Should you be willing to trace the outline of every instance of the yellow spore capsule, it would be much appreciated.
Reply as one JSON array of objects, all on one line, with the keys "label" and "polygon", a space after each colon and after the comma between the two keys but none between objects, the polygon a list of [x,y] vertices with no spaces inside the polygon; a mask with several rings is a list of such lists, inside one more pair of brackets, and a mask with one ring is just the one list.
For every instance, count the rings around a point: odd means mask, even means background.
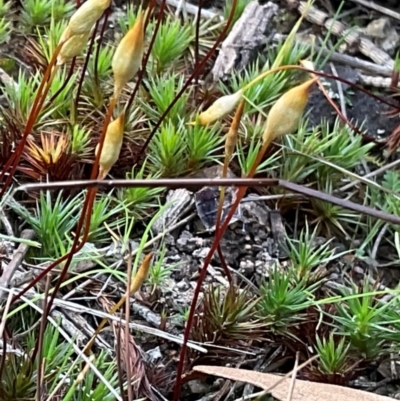
[{"label": "yellow spore capsule", "polygon": [[272,107],[268,115],[266,126],[263,136],[264,143],[269,142],[280,136],[293,133],[297,128],[300,121],[309,98],[309,94],[311,86],[318,80],[317,76],[291,89],[281,96]]},{"label": "yellow spore capsule", "polygon": [[125,84],[131,80],[140,68],[144,51],[145,32],[144,31],[144,11],[138,17],[135,23],[132,27],[122,39],[116,50],[112,60],[112,68],[114,75],[114,99],[118,98]]},{"label": "yellow spore capsule", "polygon": [[[244,92],[240,90],[235,93],[230,95],[226,95],[219,98],[206,110],[199,115],[197,120],[202,126],[207,125],[212,123],[222,118],[232,112],[235,108],[239,102]],[[190,125],[194,125],[195,123],[191,121]]]},{"label": "yellow spore capsule", "polygon": [[90,32],[94,25],[101,16],[106,9],[110,6],[112,0],[88,0],[81,5],[71,17],[67,27],[62,36],[60,40],[66,40],[76,35],[80,35],[87,32]]},{"label": "yellow spore capsule", "polygon": [[87,32],[82,34],[73,36],[68,39],[61,48],[60,52],[57,58],[57,65],[61,65],[67,62],[73,58],[80,55],[84,50],[88,42],[89,37],[91,32]]},{"label": "yellow spore capsule", "polygon": [[[102,149],[101,155],[99,161],[99,170],[98,179],[104,179],[115,163],[118,160],[122,145],[123,141],[124,125],[125,116],[124,113],[121,113],[118,118],[113,121],[108,125]],[[96,147],[95,153],[96,157],[99,149],[99,143]]]}]

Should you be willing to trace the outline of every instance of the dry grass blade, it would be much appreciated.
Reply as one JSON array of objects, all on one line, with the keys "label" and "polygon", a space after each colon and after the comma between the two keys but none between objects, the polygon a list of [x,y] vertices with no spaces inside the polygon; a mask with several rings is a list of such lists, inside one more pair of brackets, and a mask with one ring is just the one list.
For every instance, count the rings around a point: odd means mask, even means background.
[{"label": "dry grass blade", "polygon": [[[18,268],[21,264],[25,257],[25,256],[29,249],[29,245],[21,243],[18,247],[13,256],[13,257],[3,270],[3,271],[0,277],[0,300],[5,299],[5,290],[2,288],[9,288],[10,283],[14,275]],[[31,240],[36,236],[33,230],[28,229],[21,232],[21,238]],[[0,335],[3,331],[0,324]],[[0,338],[2,338],[1,334]]]},{"label": "dry grass blade", "polygon": [[[389,401],[393,398],[386,397],[371,393],[330,384],[310,382],[302,380],[296,380],[292,401],[335,401],[339,400],[344,401]],[[249,383],[262,389],[267,390],[273,386],[283,378],[281,376],[242,369],[238,369],[225,367],[199,365],[193,368],[196,371],[240,382]],[[271,394],[276,398],[280,400],[286,400],[291,380],[288,378],[271,390]]]},{"label": "dry grass blade", "polygon": [[[17,192],[24,191],[33,191],[78,188],[130,188],[144,187],[153,188],[157,187],[180,188],[212,186],[218,186],[259,187],[280,186],[290,191],[337,205],[347,209],[351,210],[389,222],[396,225],[400,225],[400,217],[394,214],[386,212],[333,196],[327,193],[309,188],[303,185],[295,184],[284,180],[272,179],[233,178],[225,179],[191,179],[180,178],[178,179],[159,179],[91,180],[82,180],[51,182],[32,184],[24,184],[17,187],[12,191],[10,197],[14,197]],[[392,191],[384,191],[397,197],[399,195]],[[229,220],[233,217],[234,212],[230,212]],[[223,225],[227,227],[229,223],[224,222]]]},{"label": "dry grass blade", "polygon": [[[243,114],[245,103],[244,99],[242,99],[238,107],[232,122],[226,138],[225,145],[225,155],[223,168],[222,175],[222,179],[227,177],[228,168],[230,160],[234,152],[237,142],[239,130],[240,122]],[[223,206],[225,197],[225,187],[220,188],[220,194],[218,207],[217,211],[215,227],[216,227],[216,235],[218,232],[222,215]],[[232,282],[232,277],[225,261],[222,250],[220,245],[218,245],[218,253],[221,263],[229,281]]]},{"label": "dry grass blade", "polygon": [[[150,267],[150,263],[153,255],[154,254],[150,253],[144,259],[138,271],[131,284],[130,289],[130,294],[131,296],[139,289],[146,278]],[[89,353],[94,343],[95,338],[100,332],[107,322],[105,317],[100,323],[96,330],[91,339],[86,346],[85,349],[86,354]],[[126,295],[124,295],[113,307],[109,312],[109,314],[115,313],[124,303],[126,299]]]},{"label": "dry grass blade", "polygon": [[[134,394],[135,398],[145,396],[150,399],[154,399],[154,395],[150,383],[146,374],[146,366],[141,355],[140,350],[136,344],[132,335],[126,336],[121,324],[115,321],[110,321],[115,339],[120,339],[119,347],[121,356],[124,355],[129,355],[129,361],[130,365],[128,368],[125,364],[126,362],[125,358],[121,358],[121,363],[123,371],[131,373],[131,377],[126,379],[134,389]],[[99,300],[105,310],[113,310],[116,306],[102,296]]]}]

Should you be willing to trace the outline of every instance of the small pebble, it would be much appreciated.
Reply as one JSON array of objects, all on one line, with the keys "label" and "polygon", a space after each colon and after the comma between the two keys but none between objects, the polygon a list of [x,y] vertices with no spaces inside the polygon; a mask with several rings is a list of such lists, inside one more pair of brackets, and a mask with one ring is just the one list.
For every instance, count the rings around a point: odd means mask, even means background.
[{"label": "small pebble", "polygon": [[176,288],[180,289],[178,290],[184,291],[188,289],[189,289],[189,285],[188,284],[185,280],[181,280],[180,282],[176,283]]},{"label": "small pebble", "polygon": [[199,258],[204,259],[208,254],[210,250],[209,246],[204,248],[196,250],[193,252],[193,256]]},{"label": "small pebble", "polygon": [[162,358],[162,356],[159,345],[156,348],[148,350],[146,353],[148,357],[148,362],[153,363],[155,363]]},{"label": "small pebble", "polygon": [[205,394],[210,392],[210,387],[203,382],[199,380],[190,380],[188,384],[192,393],[195,394]]},{"label": "small pebble", "polygon": [[250,273],[254,272],[254,264],[252,261],[248,260],[245,260],[240,262],[240,272],[245,273]]}]

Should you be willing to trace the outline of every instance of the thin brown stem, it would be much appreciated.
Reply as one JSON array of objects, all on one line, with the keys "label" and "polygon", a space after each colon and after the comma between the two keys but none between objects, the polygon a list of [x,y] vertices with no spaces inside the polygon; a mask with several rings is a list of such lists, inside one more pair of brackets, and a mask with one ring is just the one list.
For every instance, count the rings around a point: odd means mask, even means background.
[{"label": "thin brown stem", "polygon": [[[98,64],[100,53],[101,44],[102,44],[106,27],[107,25],[109,16],[111,11],[111,7],[110,7],[105,10],[103,19],[103,23],[102,28],[100,32],[100,36],[98,41],[95,55],[94,64],[94,80],[97,86],[98,84],[99,86],[98,71]],[[97,32],[98,27],[97,23],[95,27],[95,32]]]},{"label": "thin brown stem", "polygon": [[[55,65],[59,53],[64,43],[65,42],[60,42],[55,51],[42,79],[38,89],[31,109],[29,115],[27,123],[21,139],[14,153],[10,157],[0,172],[0,181],[2,181],[10,166],[11,170],[7,178],[0,191],[0,199],[3,197],[10,184],[22,154],[27,138],[31,131],[38,115],[41,107],[44,103],[45,97],[51,84],[51,80],[49,80],[50,74],[54,77],[54,73],[52,74],[53,66],[56,71]],[[42,91],[46,84],[47,82],[47,90]]]},{"label": "thin brown stem", "polygon": [[[108,313],[111,314],[115,313],[128,299],[129,302],[129,297],[136,293],[140,287],[147,276],[150,265],[151,260],[153,255],[150,252],[144,259],[132,283],[129,276],[128,281],[127,291],[125,295],[110,309]],[[87,345],[85,346],[84,351],[88,356],[92,347],[95,339],[107,322],[107,318],[104,318],[97,327],[95,331]],[[129,258],[131,258],[131,252],[129,252]],[[129,270],[127,274],[129,275]],[[125,321],[128,322],[128,320]]]},{"label": "thin brown stem", "polygon": [[[129,338],[130,332],[129,333],[130,312],[130,298],[131,294],[130,291],[131,287],[132,269],[132,261],[131,248],[129,245],[128,248],[127,275],[127,285],[125,297],[125,340],[127,343]],[[132,377],[131,366],[131,356],[129,352],[129,347],[126,347],[125,350],[125,356],[124,354],[126,368],[128,387],[128,401],[132,401],[133,399]]]},{"label": "thin brown stem", "polygon": [[[133,90],[125,107],[125,112],[127,115],[135,97],[146,72],[146,68],[157,34],[159,30],[166,5],[166,0],[163,0],[160,6],[160,10],[156,25],[146,54],[143,59],[142,65],[137,81]],[[146,16],[145,27],[145,31],[148,24],[151,13],[155,5],[153,1],[150,5]]]},{"label": "thin brown stem", "polygon": [[[31,360],[33,364],[37,354],[38,361],[37,362],[38,369],[37,367],[37,396],[39,400],[43,398],[41,397],[42,391],[43,381],[42,370],[42,366],[45,362],[42,357],[43,357],[43,342],[46,325],[46,319],[43,314],[40,322],[39,335],[36,341],[35,347],[33,352],[31,356]],[[46,309],[50,284],[50,276],[47,277],[44,294],[43,309],[44,310]]]},{"label": "thin brown stem", "polygon": [[[200,29],[201,13],[203,6],[203,0],[199,0],[198,2],[198,6],[196,18],[195,39],[195,69],[199,62],[199,53]],[[199,75],[195,75],[195,88],[197,88]]]},{"label": "thin brown stem", "polygon": [[[85,75],[90,58],[92,51],[99,24],[100,18],[98,21],[97,19],[91,38],[88,50],[78,83],[78,87],[77,92],[75,99],[75,104],[74,109],[76,113],[77,113],[79,105],[79,101],[82,88]],[[97,67],[96,61],[98,60],[95,60],[95,72],[96,70],[96,65]],[[99,44],[97,50],[99,50],[100,46]],[[102,32],[104,32],[103,28]],[[106,11],[107,12],[108,8]],[[104,24],[103,27],[104,28]]]},{"label": "thin brown stem", "polygon": [[[238,135],[238,131],[241,119],[244,109],[245,102],[243,98],[238,107],[233,120],[230,127],[225,143],[225,155],[223,169],[221,178],[226,178],[229,166],[230,159],[235,149]],[[220,190],[219,202],[217,211],[215,227],[215,237],[218,233],[221,220],[225,195],[225,187],[222,187]],[[220,244],[218,244],[217,252],[223,269],[228,279],[230,284],[232,285],[232,276],[224,258]]]},{"label": "thin brown stem", "polygon": [[[208,267],[221,239],[225,232],[228,226],[230,221],[246,191],[248,187],[239,187],[236,199],[227,216],[224,220],[206,257],[205,257],[201,271],[197,281],[197,285],[193,295],[192,301],[184,333],[184,337],[181,350],[174,393],[174,401],[179,401],[181,377],[183,370],[184,363],[190,332],[192,326],[197,303],[199,298],[201,287],[207,273]],[[266,141],[263,145],[247,176],[249,178],[253,177],[254,174],[265,153],[271,142],[272,141]]]},{"label": "thin brown stem", "polygon": [[[86,241],[89,234],[92,210],[97,191],[96,187],[89,190],[85,200],[84,206],[79,221],[75,237],[70,251],[67,255],[66,262],[54,287],[54,290],[46,310],[45,316],[47,317],[50,312],[53,303],[59,289],[66,276],[74,254],[82,248]],[[106,132],[108,126],[116,103],[116,99],[112,98],[109,106],[103,126],[102,133],[99,142],[99,148],[93,167],[91,175],[91,179],[95,179],[99,165],[99,161],[103,146]],[[85,226],[83,237],[79,243],[80,236],[83,226]],[[61,258],[55,262],[55,266],[61,262]]]},{"label": "thin brown stem", "polygon": [[220,244],[219,244],[217,249],[217,253],[220,260],[221,266],[227,278],[230,285],[234,284],[233,283],[233,278],[231,273],[229,269],[222,251]]},{"label": "thin brown stem", "polygon": [[61,86],[57,91],[50,99],[46,104],[44,107],[45,109],[49,107],[66,87],[73,74],[74,69],[76,62],[76,57],[74,57],[71,62],[69,70],[67,76],[65,80]]},{"label": "thin brown stem", "polygon": [[[13,297],[12,303],[15,302],[31,288],[43,277],[55,267],[65,260],[65,263],[56,284],[45,315],[47,317],[55,297],[66,275],[74,254],[80,250],[84,245],[89,234],[91,217],[91,213],[97,191],[96,187],[89,189],[88,193],[86,196],[82,211],[81,216],[78,222],[76,233],[70,252],[64,255],[54,262],[31,282],[31,283],[20,292]],[[99,165],[99,160],[101,153],[107,128],[111,118],[112,112],[117,101],[112,97],[103,126],[101,136],[99,142],[99,150],[95,159],[91,174],[91,181],[96,178]],[[84,234],[81,240],[79,240],[82,229],[85,224]]]},{"label": "thin brown stem", "polygon": [[[246,101],[242,100],[239,105],[236,112],[226,139],[225,144],[225,153],[223,169],[221,178],[226,178],[229,166],[230,159],[233,153],[236,146],[237,138],[241,119],[243,114],[245,102]],[[220,193],[219,202],[216,219],[216,234],[218,231],[219,225],[220,225],[223,207],[225,192],[225,187],[222,187]]]},{"label": "thin brown stem", "polygon": [[117,329],[116,344],[116,360],[118,375],[118,380],[120,391],[121,396],[123,400],[124,401],[126,401],[126,394],[124,390],[123,370],[122,366],[121,349],[121,328],[120,325]]},{"label": "thin brown stem", "polygon": [[166,109],[157,122],[150,133],[144,144],[140,150],[136,159],[134,165],[137,165],[144,154],[150,142],[166,117],[172,108],[180,98],[187,89],[194,79],[200,72],[204,67],[208,61],[215,52],[217,48],[222,41],[230,27],[232,23],[237,3],[238,0],[232,0],[232,8],[226,24],[223,30],[220,34],[212,47],[201,62],[195,68],[193,72],[189,77],[181,89],[177,94],[174,99]]}]

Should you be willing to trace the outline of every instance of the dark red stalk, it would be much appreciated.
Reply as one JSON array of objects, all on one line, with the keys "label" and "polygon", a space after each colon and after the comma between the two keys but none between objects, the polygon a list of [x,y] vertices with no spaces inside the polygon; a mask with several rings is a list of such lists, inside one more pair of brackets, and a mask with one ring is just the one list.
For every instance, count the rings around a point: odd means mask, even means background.
[{"label": "dark red stalk", "polygon": [[[198,7],[196,19],[195,38],[195,69],[199,63],[199,48],[200,32],[200,28],[201,12],[203,5],[203,0],[199,0],[198,3]],[[197,74],[195,77],[195,84],[197,87],[198,83],[198,80],[199,76]]]},{"label": "dark red stalk", "polygon": [[[225,157],[222,174],[222,178],[226,178],[227,173],[229,165],[230,158],[233,153],[231,149],[227,149],[226,145],[228,141],[231,141],[231,128],[237,137],[239,127],[241,118],[243,113],[245,102],[246,101],[242,100],[239,105],[236,112],[226,139],[225,146]],[[218,233],[222,215],[225,190],[220,190],[220,194],[218,207],[215,226],[215,238],[218,234]],[[228,278],[230,284],[233,285],[232,276],[228,268],[222,252],[220,243],[217,248],[218,255],[222,266],[224,271]]]},{"label": "dark red stalk", "polygon": [[[80,218],[78,224],[73,243],[70,252],[57,260],[47,269],[49,271],[64,260],[66,261],[54,287],[52,295],[49,300],[47,307],[42,317],[46,322],[55,298],[60,287],[66,276],[74,255],[76,253],[82,248],[88,238],[90,227],[91,215],[95,198],[97,192],[97,188],[91,188],[87,193]],[[91,180],[96,179],[98,173],[99,161],[103,146],[106,132],[108,126],[116,103],[116,99],[112,98],[105,118],[101,135],[99,141],[99,146],[91,174]],[[22,292],[18,294],[13,298],[12,302],[14,302],[26,291],[26,287]],[[84,225],[84,233],[82,238],[80,241],[80,235],[80,234]]]},{"label": "dark red stalk", "polygon": [[[75,100],[75,110],[78,110],[79,104],[79,98],[81,97],[81,93],[83,84],[83,80],[85,79],[85,75],[90,58],[90,54],[91,54],[96,36],[97,31],[99,28],[100,19],[98,19],[94,28],[92,36],[90,40],[88,51],[86,55],[85,62],[83,66],[80,78],[79,77],[78,89]],[[95,81],[98,82],[97,71],[97,65],[99,58],[100,46],[103,39],[105,28],[107,24],[109,13],[110,15],[110,6],[104,11],[103,18],[104,18],[103,25],[101,28],[100,37],[97,46],[94,64]]]},{"label": "dark red stalk", "polygon": [[[66,261],[54,288],[51,299],[49,300],[48,307],[42,317],[46,319],[51,308],[55,297],[67,273],[74,254],[83,248],[89,233],[91,217],[91,212],[97,191],[96,187],[89,189],[85,199],[72,246],[70,252],[64,255],[54,262],[38,276],[26,287],[23,290],[13,297],[11,304],[15,302],[39,281],[43,277],[55,267],[64,261]],[[99,165],[99,161],[102,149],[107,128],[111,118],[111,115],[115,105],[115,99],[112,99],[105,118],[101,135],[99,141],[99,148],[94,163],[91,174],[91,180],[95,180],[97,175]],[[80,234],[84,225],[85,227],[82,239],[80,240]]]},{"label": "dark red stalk", "polygon": [[76,57],[74,57],[71,62],[70,68],[69,69],[68,74],[65,80],[62,85],[58,90],[50,99],[44,107],[45,108],[49,107],[59,95],[65,88],[67,85],[73,74],[74,69],[76,62]]},{"label": "dark red stalk", "polygon": [[220,260],[221,266],[225,274],[230,285],[234,284],[233,283],[233,278],[231,273],[229,269],[224,256],[222,252],[222,249],[220,245],[218,245],[217,249],[217,253]]},{"label": "dark red stalk", "polygon": [[57,47],[47,68],[37,91],[28,119],[23,135],[14,153],[10,157],[0,172],[0,183],[11,166],[11,170],[7,178],[0,191],[0,199],[3,197],[10,184],[22,154],[27,138],[31,131],[41,108],[44,102],[47,93],[52,82],[47,82],[55,64],[58,55],[63,45],[62,41]]},{"label": "dark red stalk", "polygon": [[[62,270],[54,288],[54,291],[49,301],[45,312],[41,318],[46,319],[50,311],[56,295],[67,273],[74,254],[82,248],[88,237],[90,227],[91,213],[97,190],[97,188],[91,188],[86,196],[74,239],[70,252],[51,264],[46,270],[42,272],[42,277],[50,271],[60,263],[65,260],[66,262]],[[115,105],[115,100],[112,99],[104,121],[102,132],[99,141],[99,151],[95,159],[91,174],[91,180],[96,179],[99,165],[99,161],[107,128]],[[29,286],[13,298],[12,303],[19,299],[26,291],[34,285],[35,279]],[[85,217],[86,219],[86,223],[84,233],[80,243],[80,234],[85,223]],[[96,36],[94,31],[91,44],[93,44],[93,38]],[[88,53],[87,60],[89,57],[90,51]],[[96,24],[97,29],[98,24]]]},{"label": "dark red stalk", "polygon": [[[154,31],[146,54],[143,59],[141,70],[140,70],[137,81],[128,101],[125,107],[125,113],[127,114],[131,106],[136,95],[143,78],[146,71],[146,66],[148,62],[151,52],[153,46],[162,21],[162,18],[164,14],[166,4],[166,0],[163,0],[160,7],[160,11]],[[145,30],[148,25],[151,13],[155,5],[155,0],[150,5],[148,13],[146,17],[145,26]]]},{"label": "dark red stalk", "polygon": [[[235,212],[247,189],[247,187],[239,187],[236,199],[229,212],[216,234],[212,246],[204,260],[197,282],[197,284],[194,292],[190,309],[184,332],[184,336],[180,355],[174,392],[174,401],[179,401],[180,390],[183,370],[188,342],[191,328],[193,324],[194,316],[200,292],[201,287],[207,274],[208,268],[212,258],[220,243],[220,241],[226,230],[232,217]],[[267,149],[271,142],[265,142],[255,160],[250,171],[247,176],[250,178],[253,176]]]},{"label": "dark red stalk", "polygon": [[126,392],[124,386],[124,371],[122,367],[121,346],[121,330],[122,332],[121,325],[117,327],[116,349],[117,373],[118,371],[118,380],[120,391],[121,396],[123,401],[128,401],[127,398]]},{"label": "dark red stalk", "polygon": [[[79,219],[75,237],[70,251],[54,262],[44,271],[42,272],[41,276],[43,277],[55,267],[65,260],[65,264],[54,287],[53,292],[43,313],[42,317],[45,321],[45,328],[47,325],[47,318],[50,313],[54,300],[60,287],[66,276],[74,254],[83,248],[89,233],[91,216],[91,212],[97,191],[98,189],[94,188],[89,190],[84,203],[80,219]],[[31,288],[35,284],[36,278],[22,291],[13,297],[11,304],[17,301],[21,296],[25,294],[27,289]],[[85,223],[85,230],[81,241],[79,244],[80,238],[80,234]],[[84,222],[87,216],[86,223]]]},{"label": "dark red stalk", "polygon": [[[97,69],[100,51],[100,47],[103,41],[104,35],[111,9],[111,7],[110,7],[105,10],[104,15],[103,25],[101,30],[99,39],[97,43],[96,54],[95,52],[94,69],[94,78],[96,85],[99,85],[98,72],[98,67]],[[95,27],[95,31],[96,33],[98,28],[98,24],[97,23]],[[90,54],[91,51],[87,52]]]},{"label": "dark red stalk", "polygon": [[390,88],[393,90],[397,90],[399,81],[399,77],[400,73],[399,71],[393,70],[391,77],[391,81]]},{"label": "dark red stalk", "polygon": [[[35,347],[31,356],[32,365],[33,364],[37,354],[38,356],[37,367],[37,397],[39,400],[42,399],[43,383],[42,371],[43,355],[43,340],[45,333],[46,323],[45,325],[46,320],[42,319],[40,323],[39,334],[36,341]],[[50,278],[48,275],[46,282],[44,294],[43,305],[43,309],[45,309],[47,304],[48,294],[49,289],[50,285]]]},{"label": "dark red stalk", "polygon": [[[235,210],[233,206],[223,224],[224,229],[217,232],[218,239],[214,240],[212,247],[206,258],[208,261],[205,260],[199,276],[197,285],[194,293],[187,323],[185,329],[184,338],[177,370],[177,377],[174,390],[174,401],[178,401],[179,399],[181,383],[181,378],[185,362],[187,343],[192,325],[195,311],[202,283],[204,280],[207,272],[207,268],[215,251],[219,244],[220,239],[224,233],[226,228],[231,218]],[[233,0],[232,7],[226,25],[214,44],[211,50],[207,54],[201,63],[195,67],[195,70],[189,78],[187,82],[161,117],[139,153],[139,158],[143,154],[151,139],[169,111],[184,92],[186,88],[191,82],[194,76],[197,76],[208,60],[215,51],[218,46],[225,36],[232,22],[237,5],[237,0]],[[241,199],[236,199],[236,209]]]},{"label": "dark red stalk", "polygon": [[[148,6],[148,13],[147,13],[144,25],[144,29],[146,30],[149,23],[152,12],[156,4],[157,0],[152,0]],[[161,4],[160,15],[163,15],[164,9],[166,4],[167,3],[163,1]]]},{"label": "dark red stalk", "polygon": [[194,78],[194,77],[198,75],[212,55],[213,55],[219,45],[225,36],[226,32],[228,31],[233,20],[234,12],[238,0],[232,0],[233,2],[231,12],[228,18],[226,25],[214,44],[213,46],[204,58],[194,70],[182,88],[178,93],[170,104],[163,113],[146,140],[145,144],[142,147],[138,153],[134,165],[138,164],[141,158],[144,154],[147,147],[157,131],[163,121],[169,112],[179,99],[189,86]]},{"label": "dark red stalk", "polygon": [[[97,20],[92,34],[84,64],[81,73],[78,84],[78,88],[74,103],[74,107],[73,111],[76,116],[78,111],[79,106],[79,102],[82,88],[85,74],[86,73],[91,54],[98,28],[100,19]],[[98,59],[100,50],[100,46],[103,39],[104,33],[111,7],[110,7],[105,10],[103,16],[104,20],[97,47],[95,56],[94,65],[94,70],[95,78],[94,76],[95,83],[98,87],[98,78],[97,71]]]}]

